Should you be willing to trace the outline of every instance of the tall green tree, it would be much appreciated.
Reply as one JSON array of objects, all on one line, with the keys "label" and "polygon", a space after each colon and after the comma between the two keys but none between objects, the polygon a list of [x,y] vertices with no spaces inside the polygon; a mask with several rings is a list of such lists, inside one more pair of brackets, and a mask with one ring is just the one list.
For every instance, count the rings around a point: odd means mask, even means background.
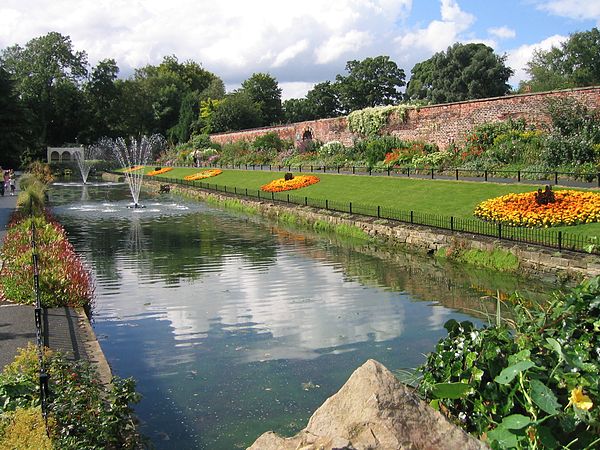
[{"label": "tall green tree", "polygon": [[116,81],[119,71],[119,69],[114,59],[106,59],[98,62],[97,66],[92,69],[90,77],[88,81],[84,86],[84,91],[88,112],[87,124],[85,128],[81,133],[83,137],[82,141],[89,144],[97,141],[102,137],[109,137],[113,138],[118,137],[118,133],[121,120],[120,113],[123,100],[119,95],[119,89]]},{"label": "tall green tree", "polygon": [[568,40],[564,42],[558,47],[554,47],[546,51],[536,51],[527,65],[527,71],[532,78],[524,83],[520,86],[521,90],[530,90],[535,92],[577,87],[582,87],[600,84],[600,32],[597,27],[587,31],[571,34]]},{"label": "tall green tree", "polygon": [[283,112],[281,98],[282,89],[280,88],[276,79],[269,74],[263,73],[254,73],[251,77],[244,81],[241,89],[253,102],[257,104],[261,114],[261,120],[260,125],[269,125],[279,123],[283,118]]},{"label": "tall green tree", "polygon": [[27,146],[27,128],[28,130],[27,116],[22,106],[15,87],[15,83],[11,78],[9,73],[0,66],[0,166],[5,168],[8,167],[15,168],[20,166],[21,158]]},{"label": "tall green tree", "polygon": [[341,109],[342,109],[336,86],[329,81],[325,81],[314,85],[312,89],[307,93],[306,97],[310,111],[311,109],[312,119],[316,119],[336,117],[341,115]]},{"label": "tall green tree", "polygon": [[[49,144],[62,144],[61,139],[78,135],[76,129],[61,130],[60,127],[72,127],[81,111],[73,111],[69,108],[80,103],[80,99],[75,100],[76,92],[87,74],[87,54],[83,51],[75,51],[70,38],[54,31],[45,35],[31,40],[23,47],[16,45],[4,49],[0,55],[1,64],[11,75],[16,83],[16,89],[21,99],[32,115],[31,122],[40,149]],[[60,115],[72,111],[72,117],[66,119]]]},{"label": "tall green tree", "polygon": [[445,51],[434,54],[431,58],[417,64],[413,67],[410,81],[408,85],[406,95],[408,99],[413,100],[423,99],[433,103],[443,103],[506,95],[511,90],[507,82],[513,71],[505,65],[506,56],[499,56],[495,54],[492,48],[481,43],[474,43],[466,44],[456,43]]},{"label": "tall green tree", "polygon": [[[179,135],[173,127],[181,128],[178,124],[183,99],[189,94],[195,92],[199,101],[204,91],[216,92],[220,84],[217,76],[201,67],[198,63],[191,61],[180,63],[175,56],[166,56],[158,66],[148,65],[135,71],[132,81],[138,85],[137,93],[138,99],[151,113],[150,120],[143,124],[144,132],[166,134],[176,139]],[[189,131],[183,131],[182,136],[187,135]]]},{"label": "tall green tree", "polygon": [[245,91],[241,90],[227,95],[225,98],[218,102],[215,109],[212,113],[211,121],[212,123],[212,132],[219,132],[234,131],[258,127],[263,123],[260,109],[257,103],[253,101]]},{"label": "tall green tree", "polygon": [[354,110],[370,107],[394,104],[402,99],[402,94],[398,89],[405,85],[404,79],[405,75],[404,70],[398,67],[396,63],[387,56],[378,56],[373,58],[367,58],[361,61],[353,60],[346,63],[346,71],[350,73],[346,76],[337,75],[335,84],[339,95],[339,99],[344,112],[348,113]]},{"label": "tall green tree", "polygon": [[288,123],[293,123],[305,121],[314,119],[313,114],[308,101],[306,98],[301,98],[299,99],[294,98],[283,101],[284,120]]}]

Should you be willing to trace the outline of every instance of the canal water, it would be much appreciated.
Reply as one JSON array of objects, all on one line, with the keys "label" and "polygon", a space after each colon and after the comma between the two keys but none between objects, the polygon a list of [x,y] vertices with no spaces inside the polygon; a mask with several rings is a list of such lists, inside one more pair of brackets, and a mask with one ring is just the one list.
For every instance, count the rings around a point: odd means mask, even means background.
[{"label": "canal water", "polygon": [[223,210],[170,195],[152,198],[142,193],[143,209],[131,209],[128,187],[118,184],[54,184],[50,196],[54,212],[69,234],[69,238],[93,272],[96,282],[96,299],[93,311],[93,327],[115,375],[135,378],[143,400],[135,407],[143,432],[157,449],[234,449],[247,447],[262,433],[271,429],[290,436],[305,426],[314,409],[339,389],[353,371],[371,357],[402,376],[419,365],[445,334],[443,324],[450,318],[484,323],[496,307],[492,295],[516,290],[535,296],[551,288],[514,278],[439,264],[433,258],[394,252],[368,242],[349,242],[338,237],[277,226],[261,218]]}]

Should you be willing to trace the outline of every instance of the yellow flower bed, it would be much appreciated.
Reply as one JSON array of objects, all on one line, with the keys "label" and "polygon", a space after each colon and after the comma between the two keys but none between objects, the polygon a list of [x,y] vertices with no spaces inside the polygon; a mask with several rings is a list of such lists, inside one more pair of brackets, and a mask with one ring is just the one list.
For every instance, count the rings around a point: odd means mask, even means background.
[{"label": "yellow flower bed", "polygon": [[209,170],[204,170],[200,172],[190,175],[184,177],[184,180],[189,181],[191,181],[203,179],[211,177],[216,176],[222,173],[222,169],[207,169]]},{"label": "yellow flower bed", "polygon": [[296,176],[290,180],[285,180],[284,178],[276,179],[265,185],[261,186],[261,190],[267,192],[278,192],[297,189],[305,187],[316,183],[320,181],[318,177],[310,175],[308,176]]},{"label": "yellow flower bed", "polygon": [[154,176],[162,174],[172,170],[173,169],[169,167],[165,167],[158,170],[154,170],[146,174],[148,176]]},{"label": "yellow flower bed", "polygon": [[138,166],[136,166],[123,170],[124,173],[128,173],[130,172],[137,171],[144,168],[143,164]]},{"label": "yellow flower bed", "polygon": [[600,194],[592,192],[585,192],[569,190],[554,191],[555,202],[541,205],[536,202],[535,192],[531,192],[519,194],[510,194],[486,200],[475,208],[474,215],[486,221],[500,222],[512,226],[543,227],[563,225],[573,225],[600,221]]}]

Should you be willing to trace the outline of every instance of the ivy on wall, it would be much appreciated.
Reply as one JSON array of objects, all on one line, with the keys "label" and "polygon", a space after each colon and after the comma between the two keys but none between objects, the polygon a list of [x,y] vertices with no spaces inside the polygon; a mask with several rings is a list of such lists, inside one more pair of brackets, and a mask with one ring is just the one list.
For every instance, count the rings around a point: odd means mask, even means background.
[{"label": "ivy on wall", "polygon": [[374,136],[378,134],[388,122],[389,116],[394,112],[400,122],[405,122],[407,117],[407,110],[415,107],[411,105],[389,105],[387,106],[371,107],[351,112],[348,116],[347,121],[349,131],[365,136]]}]

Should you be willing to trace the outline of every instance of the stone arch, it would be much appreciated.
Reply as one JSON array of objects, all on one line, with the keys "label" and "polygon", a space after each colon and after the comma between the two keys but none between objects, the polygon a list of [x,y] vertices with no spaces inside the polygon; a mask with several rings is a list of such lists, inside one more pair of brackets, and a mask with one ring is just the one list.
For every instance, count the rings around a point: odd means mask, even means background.
[{"label": "stone arch", "polygon": [[307,127],[303,130],[301,140],[304,141],[309,140],[313,140],[314,138],[314,134],[313,130],[309,127]]},{"label": "stone arch", "polygon": [[50,162],[59,162],[60,158],[60,156],[59,152],[54,150],[50,154]]},{"label": "stone arch", "polygon": [[71,152],[68,150],[66,150],[62,152],[61,158],[62,162],[70,162],[71,160]]}]

